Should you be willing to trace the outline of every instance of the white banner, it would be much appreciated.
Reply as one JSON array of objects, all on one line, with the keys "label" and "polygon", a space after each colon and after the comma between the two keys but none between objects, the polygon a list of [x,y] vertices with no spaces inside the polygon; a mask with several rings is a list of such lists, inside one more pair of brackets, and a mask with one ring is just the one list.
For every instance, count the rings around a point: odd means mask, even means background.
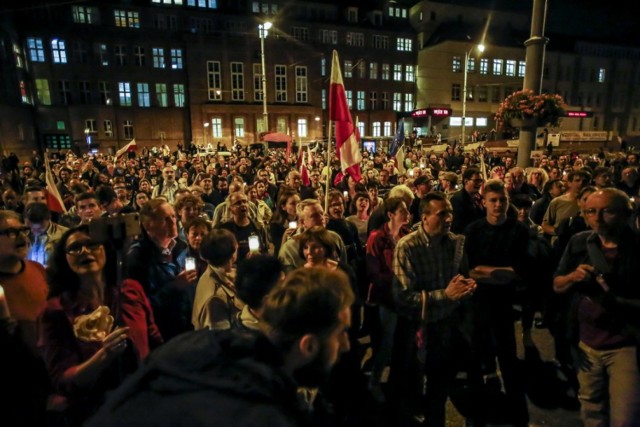
[{"label": "white banner", "polygon": [[560,134],[560,140],[568,142],[575,142],[582,141],[580,142],[591,141],[607,141],[609,138],[609,132],[605,131],[562,131]]}]

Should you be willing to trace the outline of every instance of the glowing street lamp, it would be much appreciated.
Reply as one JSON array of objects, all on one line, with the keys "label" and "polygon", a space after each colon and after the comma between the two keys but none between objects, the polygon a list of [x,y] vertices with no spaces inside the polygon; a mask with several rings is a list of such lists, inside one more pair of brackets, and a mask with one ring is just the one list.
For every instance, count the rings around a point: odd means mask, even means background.
[{"label": "glowing street lamp", "polygon": [[264,123],[265,131],[269,130],[268,122],[267,101],[267,91],[265,57],[265,52],[264,41],[268,34],[268,30],[273,27],[271,22],[266,22],[258,26],[259,34],[261,45],[261,62],[262,74],[261,78],[262,82],[263,119]]},{"label": "glowing street lamp", "polygon": [[484,52],[485,48],[484,44],[479,44],[479,45],[472,47],[469,51],[465,52],[464,69],[463,97],[462,110],[462,116],[461,139],[461,144],[465,145],[466,139],[465,140],[466,123],[466,114],[467,92],[468,66],[469,57],[474,48],[477,48],[480,53]]}]

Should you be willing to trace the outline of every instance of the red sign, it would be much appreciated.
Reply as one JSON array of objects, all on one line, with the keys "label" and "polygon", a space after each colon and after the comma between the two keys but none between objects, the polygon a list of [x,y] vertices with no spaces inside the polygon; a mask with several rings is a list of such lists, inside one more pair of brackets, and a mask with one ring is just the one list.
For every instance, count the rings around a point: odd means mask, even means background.
[{"label": "red sign", "polygon": [[576,111],[566,110],[564,116],[567,117],[578,118],[582,118],[593,117],[593,112],[589,111]]},{"label": "red sign", "polygon": [[424,109],[420,109],[412,111],[412,117],[425,117],[430,116],[441,117],[450,116],[452,111],[450,108],[428,108]]},{"label": "red sign", "polygon": [[414,110],[412,113],[412,117],[425,117],[429,115],[427,109],[420,109],[418,110]]}]

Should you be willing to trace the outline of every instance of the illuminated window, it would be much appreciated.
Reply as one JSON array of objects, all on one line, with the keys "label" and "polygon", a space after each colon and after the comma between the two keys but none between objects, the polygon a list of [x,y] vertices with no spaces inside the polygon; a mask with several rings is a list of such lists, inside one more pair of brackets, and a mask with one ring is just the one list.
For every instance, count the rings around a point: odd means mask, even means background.
[{"label": "illuminated window", "polygon": [[162,83],[157,83],[155,87],[156,91],[156,100],[158,104],[159,107],[168,107],[168,97],[166,84]]},{"label": "illuminated window", "polygon": [[42,39],[38,38],[27,38],[27,45],[29,53],[29,57],[32,62],[44,62],[45,60],[44,50],[43,43]]},{"label": "illuminated window", "polygon": [[55,63],[67,63],[66,46],[64,40],[57,39],[53,39],[51,42],[53,61]]},{"label": "illuminated window", "polygon": [[275,65],[275,88],[276,102],[287,102],[287,67],[284,65]]},{"label": "illuminated window", "polygon": [[170,49],[171,61],[171,68],[174,69],[182,69],[183,67],[183,54],[182,49],[177,48],[175,49]]},{"label": "illuminated window", "polygon": [[137,83],[138,101],[138,105],[141,107],[150,107],[150,99],[149,84],[147,83]]},{"label": "illuminated window", "polygon": [[175,84],[173,85],[174,95],[174,103],[176,107],[184,107],[185,105],[185,85],[183,84]]},{"label": "illuminated window", "polygon": [[207,61],[207,72],[208,94],[208,100],[222,100],[221,83],[221,65],[220,61]]},{"label": "illuminated window", "polygon": [[130,82],[119,82],[118,85],[119,100],[121,106],[132,106],[132,101],[131,86]]},{"label": "illuminated window", "polygon": [[308,103],[307,73],[307,66],[296,66],[295,70],[296,74],[296,102],[301,103]]}]

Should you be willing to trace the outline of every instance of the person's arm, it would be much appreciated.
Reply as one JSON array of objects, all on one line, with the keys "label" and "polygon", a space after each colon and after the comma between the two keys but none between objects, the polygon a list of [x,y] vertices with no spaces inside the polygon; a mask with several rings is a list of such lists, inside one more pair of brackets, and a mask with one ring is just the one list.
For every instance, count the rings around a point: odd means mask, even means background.
[{"label": "person's arm", "polygon": [[544,215],[541,226],[545,234],[552,236],[556,236],[555,218],[554,213],[555,205],[552,201],[549,205]]}]

